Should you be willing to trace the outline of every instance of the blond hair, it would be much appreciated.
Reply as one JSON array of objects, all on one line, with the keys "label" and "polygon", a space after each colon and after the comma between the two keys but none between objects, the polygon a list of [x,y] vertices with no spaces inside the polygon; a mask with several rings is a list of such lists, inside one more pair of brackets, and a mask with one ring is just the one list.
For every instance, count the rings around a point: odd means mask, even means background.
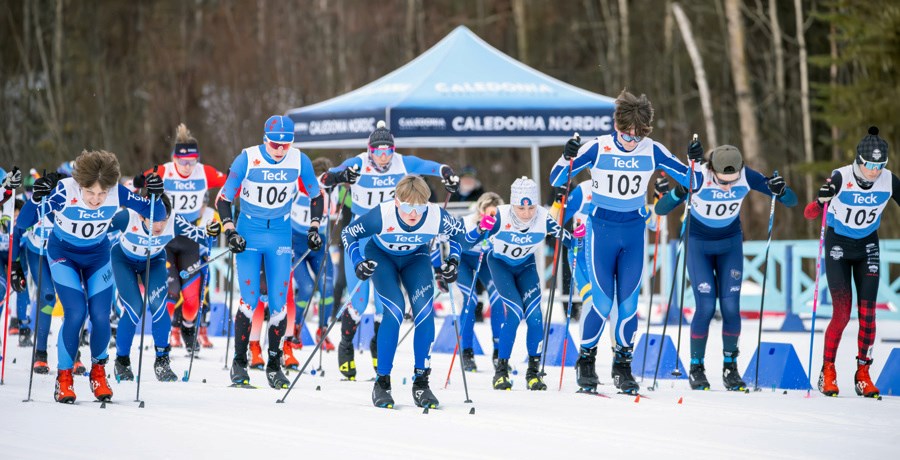
[{"label": "blond hair", "polygon": [[120,166],[117,157],[112,153],[104,150],[94,151],[90,151],[84,150],[75,160],[72,176],[78,185],[84,188],[89,188],[98,183],[104,190],[108,190],[117,185],[120,175]]},{"label": "blond hair", "polygon": [[480,196],[474,205],[475,214],[472,217],[474,223],[478,223],[482,215],[488,207],[497,207],[503,205],[504,201],[501,196],[493,192],[486,192]]},{"label": "blond hair", "polygon": [[398,182],[395,191],[395,197],[401,202],[413,204],[422,204],[427,203],[431,193],[431,191],[425,181],[420,177],[416,175],[407,175]]},{"label": "blond hair", "polygon": [[180,123],[176,129],[175,143],[182,144],[198,144],[197,140],[195,139],[190,131],[184,123]]},{"label": "blond hair", "polygon": [[654,110],[651,103],[645,94],[642,94],[638,97],[624,89],[618,96],[615,102],[614,120],[618,131],[627,133],[633,129],[636,136],[648,136],[652,131],[651,125],[654,115]]}]

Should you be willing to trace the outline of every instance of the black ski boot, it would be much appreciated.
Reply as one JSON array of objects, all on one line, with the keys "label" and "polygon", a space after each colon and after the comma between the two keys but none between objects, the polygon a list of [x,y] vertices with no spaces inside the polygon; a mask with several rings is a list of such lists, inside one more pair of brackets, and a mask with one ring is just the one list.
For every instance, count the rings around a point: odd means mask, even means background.
[{"label": "black ski boot", "polygon": [[394,404],[394,401],[391,395],[391,383],[389,375],[379,375],[374,384],[372,395],[373,404],[377,407],[384,408],[393,408]]},{"label": "black ski boot", "polygon": [[378,362],[377,349],[378,333],[380,325],[380,322],[374,322],[374,333],[372,338],[370,342],[370,352],[372,357],[373,369],[377,372],[377,366]]},{"label": "black ski boot", "polygon": [[281,370],[281,350],[274,351],[270,350],[268,351],[269,357],[266,369],[266,374],[269,386],[276,389],[288,389],[290,382]]},{"label": "black ski boot", "polygon": [[690,387],[694,390],[710,390],[710,384],[706,376],[704,364],[700,363],[690,365],[689,378]]},{"label": "black ski boot", "polygon": [[547,390],[547,385],[543,382],[541,373],[540,372],[540,368],[541,356],[529,356],[528,361],[528,367],[526,373],[526,381],[528,389],[534,391],[542,391]]},{"label": "black ski boot", "polygon": [[429,387],[429,376],[432,369],[420,369],[416,368],[413,379],[412,392],[415,403],[417,406],[431,409],[438,407],[439,402]]},{"label": "black ski boot", "polygon": [[250,381],[247,370],[248,363],[245,356],[244,358],[234,357],[230,371],[230,375],[233,386],[250,386]]},{"label": "black ski boot", "polygon": [[599,383],[599,379],[595,368],[597,347],[591,348],[581,348],[579,357],[576,363],[576,381],[582,392],[595,392]]},{"label": "black ski boot", "polygon": [[19,347],[33,347],[34,343],[31,336],[31,329],[26,326],[20,326],[18,339],[18,343]]},{"label": "black ski boot", "polygon": [[35,360],[33,369],[36,374],[40,374],[44,375],[49,374],[49,370],[48,355],[46,350],[35,350]]},{"label": "black ski boot", "polygon": [[177,375],[171,370],[169,356],[170,346],[156,348],[157,355],[154,363],[154,370],[157,380],[161,382],[173,382],[178,380]]},{"label": "black ski boot", "polygon": [[464,370],[468,372],[477,372],[477,366],[474,357],[474,352],[472,348],[467,348],[462,350],[461,357],[461,364]]},{"label": "black ski boot", "polygon": [[118,381],[133,381],[134,379],[133,371],[132,370],[129,356],[116,356],[114,367],[115,376]]},{"label": "black ski boot", "polygon": [[639,393],[640,388],[633,376],[631,368],[632,356],[632,348],[616,345],[614,349],[614,358],[611,375],[615,385],[622,393],[635,395]]},{"label": "black ski boot", "polygon": [[356,367],[354,357],[353,343],[349,340],[345,340],[342,336],[342,338],[338,345],[338,352],[339,370],[343,376],[352,381],[356,379]]},{"label": "black ski boot", "polygon": [[499,358],[498,357],[498,349],[494,348],[492,355],[492,361],[495,371],[495,373],[498,369],[498,362]]},{"label": "black ski boot", "polygon": [[200,346],[197,340],[196,327],[192,325],[188,327],[182,323],[181,329],[181,333],[184,346],[188,356],[192,355],[192,354],[196,355],[199,351]]},{"label": "black ski boot", "polygon": [[512,387],[512,383],[510,382],[508,368],[508,359],[498,359],[495,374],[492,380],[492,385],[495,390],[510,390]]},{"label": "black ski boot", "polygon": [[723,376],[723,382],[726,389],[730,391],[746,391],[747,384],[743,380],[738,370],[736,359],[739,354],[738,350],[732,352],[724,351]]}]

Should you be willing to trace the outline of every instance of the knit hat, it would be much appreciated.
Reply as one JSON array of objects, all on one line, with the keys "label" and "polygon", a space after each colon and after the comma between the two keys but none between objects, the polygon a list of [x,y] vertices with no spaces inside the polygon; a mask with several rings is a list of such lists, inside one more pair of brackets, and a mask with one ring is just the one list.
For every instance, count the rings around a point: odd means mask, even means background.
[{"label": "knit hat", "polygon": [[523,177],[516,179],[511,186],[511,195],[510,204],[514,206],[529,205],[538,205],[540,198],[537,184],[530,178],[523,176]]},{"label": "knit hat", "polygon": [[873,126],[868,129],[868,134],[857,144],[857,163],[861,164],[865,162],[884,163],[888,162],[888,145],[886,141],[878,135],[879,131],[877,127]]},{"label": "knit hat", "polygon": [[265,124],[265,136],[269,141],[281,143],[292,143],[294,140],[294,123],[292,119],[287,116],[275,115],[269,117]]},{"label": "knit hat", "polygon": [[377,121],[376,129],[369,135],[368,143],[369,147],[381,147],[385,146],[390,147],[394,147],[394,139],[389,129],[386,128],[386,123],[382,120]]}]

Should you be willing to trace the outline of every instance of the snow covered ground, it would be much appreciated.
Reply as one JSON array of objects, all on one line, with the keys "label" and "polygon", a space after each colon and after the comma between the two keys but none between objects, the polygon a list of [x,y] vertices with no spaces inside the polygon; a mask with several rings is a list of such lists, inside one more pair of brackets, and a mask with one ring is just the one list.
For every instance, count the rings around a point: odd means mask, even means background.
[{"label": "snow covered ground", "polygon": [[[144,357],[145,380],[140,391],[146,407],[137,408],[134,382],[112,383],[115,401],[104,409],[91,397],[87,377],[76,377],[75,387],[79,402],[73,406],[53,402],[54,375],[35,376],[33,402],[23,403],[28,383],[29,350],[10,346],[5,385],[0,388],[0,458],[102,458],[114,455],[127,458],[238,458],[288,456],[336,458],[538,458],[608,458],[620,455],[642,458],[895,458],[900,444],[900,398],[884,396],[882,401],[861,399],[852,392],[857,325],[854,320],[847,328],[837,362],[841,398],[826,398],[814,392],[808,399],[805,391],[766,391],[746,394],[721,391],[721,323],[713,322],[707,357],[709,374],[714,392],[691,392],[686,381],[664,381],[659,389],[636,403],[634,397],[616,395],[609,378],[611,354],[605,337],[598,358],[598,372],[610,399],[576,394],[574,370],[567,367],[562,391],[558,391],[559,367],[548,367],[548,392],[530,392],[524,389],[524,325],[512,359],[518,370],[512,392],[492,391],[490,357],[476,357],[481,371],[467,376],[472,404],[466,404],[461,377],[456,366],[448,389],[443,389],[451,355],[435,354],[433,360],[432,387],[443,405],[426,415],[411,402],[412,340],[399,349],[392,378],[397,410],[378,409],[371,406],[372,371],[368,353],[357,354],[361,382],[340,381],[335,352],[324,355],[324,375],[303,375],[285,404],[274,404],[283,391],[268,389],[262,371],[250,371],[256,390],[231,389],[224,366],[224,338],[215,338],[215,349],[202,351],[190,382],[159,383],[152,376],[152,358]],[[900,338],[900,323],[881,321],[874,355],[873,380],[878,376],[891,348],[881,337]],[[764,341],[791,342],[806,366],[809,335],[764,333]],[[744,321],[740,367],[743,372],[755,348],[757,321]],[[179,375],[188,367],[182,349],[173,352],[173,367]],[[489,352],[490,332],[487,323],[476,325],[476,335]],[[814,362],[816,373],[821,365],[822,336],[817,334]],[[687,359],[688,332],[683,330],[681,357]],[[51,366],[55,363],[55,333],[51,338]],[[297,355],[303,361],[312,347],[307,347]]]}]

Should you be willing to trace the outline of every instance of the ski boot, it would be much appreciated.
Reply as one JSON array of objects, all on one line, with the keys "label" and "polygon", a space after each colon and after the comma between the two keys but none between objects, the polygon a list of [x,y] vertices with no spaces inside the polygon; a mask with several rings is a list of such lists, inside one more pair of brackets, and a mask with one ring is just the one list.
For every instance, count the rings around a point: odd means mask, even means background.
[{"label": "ski boot", "polygon": [[71,368],[66,370],[59,370],[58,373],[54,395],[54,399],[58,402],[63,403],[72,404],[76,401],[76,397],[73,386],[73,372]]},{"label": "ski boot", "polygon": [[117,381],[133,381],[134,379],[133,371],[132,370],[129,356],[117,356],[114,362],[114,370],[115,376]]},{"label": "ski boot", "polygon": [[175,348],[179,348],[183,347],[183,345],[180,326],[173,326],[171,330],[171,335],[169,343],[171,347]]},{"label": "ski boot", "polygon": [[429,387],[429,376],[432,369],[422,369],[416,368],[413,379],[412,392],[415,403],[418,407],[433,409],[438,407],[439,402]]},{"label": "ski boot", "polygon": [[77,351],[73,368],[73,373],[76,375],[82,375],[88,371],[80,359],[81,355],[80,351],[81,350]]},{"label": "ski boot", "polygon": [[262,370],[265,366],[265,363],[262,358],[261,346],[260,341],[249,341],[249,348],[251,355],[250,369]]},{"label": "ski boot", "polygon": [[872,383],[869,373],[869,369],[873,359],[867,358],[857,358],[857,370],[854,377],[855,383],[855,390],[857,395],[869,398],[877,398],[880,394],[879,389]]},{"label": "ski boot", "polygon": [[732,352],[724,351],[723,374],[723,380],[725,388],[729,391],[746,391],[747,384],[743,380],[737,367],[736,359],[739,353],[737,350]]},{"label": "ski boot", "polygon": [[824,362],[818,381],[818,388],[820,392],[827,396],[838,396],[839,392],[839,388],[836,383],[836,370],[833,362]]},{"label": "ski boot", "polygon": [[89,379],[94,396],[97,400],[105,402],[110,400],[113,394],[111,389],[108,384],[106,377],[105,366],[108,359],[104,358],[95,363],[92,364]]},{"label": "ski boot", "polygon": [[633,376],[631,368],[632,356],[632,348],[616,345],[614,349],[614,359],[611,374],[614,384],[622,393],[634,395],[638,394],[640,388]]},{"label": "ski boot", "polygon": [[288,340],[291,347],[298,350],[302,349],[303,345],[302,340],[302,328],[300,324],[294,324],[293,334]]},{"label": "ski boot", "polygon": [[[322,351],[330,352],[335,350],[335,346],[333,344],[326,335],[322,344]],[[317,342],[321,340],[324,333],[326,329],[319,327],[316,333],[316,338]]]},{"label": "ski boot", "polygon": [[36,350],[35,355],[35,360],[34,364],[33,371],[37,374],[45,375],[49,373],[48,355],[46,350]]},{"label": "ski boot", "polygon": [[290,340],[285,340],[282,349],[283,365],[285,369],[296,370],[299,368],[299,362],[293,354],[293,349],[289,341]]},{"label": "ski boot", "polygon": [[591,348],[581,348],[579,357],[576,363],[576,380],[581,392],[596,392],[596,389],[599,384],[599,379],[595,368],[597,347]]},{"label": "ski boot", "polygon": [[710,389],[710,384],[705,373],[705,367],[703,363],[690,363],[689,380],[689,384],[693,390],[701,390],[705,391]]},{"label": "ski boot", "polygon": [[339,369],[342,375],[351,381],[356,379],[356,367],[354,357],[354,352],[352,342],[342,337],[342,338],[338,345],[338,353]]},{"label": "ski boot", "polygon": [[8,335],[15,335],[19,334],[20,327],[19,326],[19,321],[17,318],[13,318],[9,320],[8,333]]},{"label": "ski boot", "polygon": [[201,347],[204,348],[213,348],[213,344],[210,340],[208,336],[208,326],[201,326],[199,329],[198,339]]},{"label": "ski boot", "polygon": [[510,390],[512,387],[509,377],[508,364],[508,359],[498,359],[494,375],[492,381],[493,388],[496,390]]},{"label": "ski boot", "polygon": [[181,325],[181,335],[184,343],[185,351],[187,352],[187,356],[191,356],[193,354],[199,353],[200,346],[197,340],[197,331],[196,326],[191,326]]},{"label": "ski boot", "polygon": [[394,404],[394,401],[391,395],[391,383],[389,375],[379,375],[374,384],[372,395],[373,406],[374,405],[381,408],[393,408]]},{"label": "ski boot", "polygon": [[247,363],[246,358],[241,359],[234,357],[230,371],[230,376],[233,386],[250,386],[250,380],[247,368]]},{"label": "ski boot", "polygon": [[23,348],[28,347],[33,347],[34,343],[31,336],[31,329],[26,326],[22,326],[19,330],[18,342],[18,346]]},{"label": "ski boot", "polygon": [[528,367],[526,373],[526,380],[528,389],[534,391],[543,391],[547,390],[547,385],[543,382],[540,370],[540,366],[541,356],[529,356],[528,361]]},{"label": "ski boot", "polygon": [[172,370],[170,366],[170,360],[169,358],[170,346],[156,348],[157,355],[154,364],[154,370],[157,380],[161,382],[173,382],[178,380],[177,375]]},{"label": "ski boot", "polygon": [[281,351],[279,350],[274,352],[270,350],[269,352],[269,359],[265,369],[269,386],[276,389],[285,389],[289,387],[290,382],[281,370]]},{"label": "ski boot", "polygon": [[461,357],[461,364],[464,370],[468,372],[477,372],[477,366],[474,357],[474,352],[472,348],[467,348],[462,350]]}]

